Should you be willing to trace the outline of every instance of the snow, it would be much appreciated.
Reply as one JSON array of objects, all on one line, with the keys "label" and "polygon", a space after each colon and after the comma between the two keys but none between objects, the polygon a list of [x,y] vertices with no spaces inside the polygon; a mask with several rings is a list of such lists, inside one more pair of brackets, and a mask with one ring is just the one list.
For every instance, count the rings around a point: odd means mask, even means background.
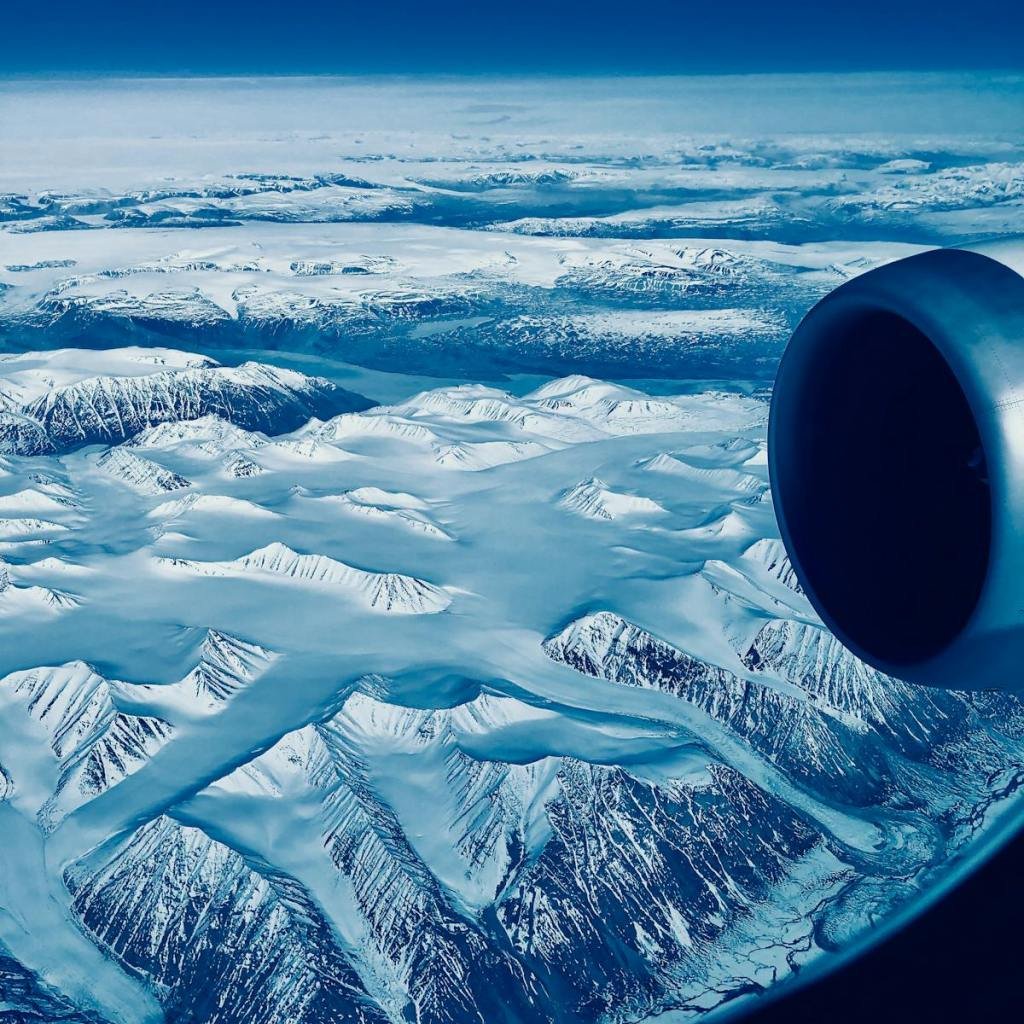
[{"label": "snow", "polygon": [[14,616],[35,611],[51,612],[55,613],[74,607],[78,602],[73,596],[65,592],[37,586],[11,586],[0,592],[0,605],[6,614]]},{"label": "snow", "polygon": [[253,432],[240,429],[229,421],[218,416],[210,415],[187,421],[173,421],[152,426],[135,435],[129,443],[132,448],[173,448],[210,456],[222,455],[240,448],[255,449],[266,443],[266,439]]},{"label": "snow", "polygon": [[319,585],[338,586],[352,593],[354,598],[371,610],[394,614],[429,614],[443,611],[451,601],[442,589],[419,579],[397,573],[374,573],[361,570],[323,555],[298,553],[280,542],[275,542],[230,562],[201,562],[178,559],[164,560],[164,564],[176,569],[186,569],[202,575],[227,575],[238,572],[264,574]]},{"label": "snow", "polygon": [[149,376],[162,370],[216,365],[208,358],[171,348],[145,348],[133,346],[112,350],[98,351],[83,349],[57,349],[49,351],[0,355],[4,394],[21,405],[28,405],[41,398],[56,387],[66,387],[103,374],[119,377]]},{"label": "snow", "polygon": [[[303,425],[311,416],[367,407],[370,402],[321,378],[314,378],[289,369],[251,361],[227,368],[197,356],[178,360],[184,365],[165,369],[166,360],[137,359],[134,351],[117,350],[95,354],[90,369],[101,370],[130,362],[135,372],[128,376],[102,372],[95,376],[75,376],[66,383],[48,373],[14,389],[7,398],[16,408],[6,412],[11,424],[6,436],[18,455],[54,449],[67,450],[93,443],[115,443],[134,439],[139,434],[143,446],[161,443],[161,437],[181,439],[181,421],[203,420],[196,430],[203,433],[207,452],[254,442],[256,428],[278,433]],[[153,428],[170,423],[177,425],[164,434],[153,434]]]},{"label": "snow", "polygon": [[250,642],[208,629],[198,651],[198,661],[194,668],[179,681],[159,685],[122,683],[115,684],[114,698],[119,708],[130,710],[132,714],[151,714],[177,725],[221,711],[225,702],[268,670],[277,658],[276,654]]},{"label": "snow", "polygon": [[0,519],[0,538],[7,539],[50,534],[67,530],[67,526],[47,520],[32,517]]},{"label": "snow", "polygon": [[[746,105],[710,79],[520,82],[497,81],[408,83],[353,79],[9,83],[0,170],[0,341],[15,351],[0,355],[0,819],[0,945],[89,1018],[135,1023],[159,1018],[271,1024],[317,1019],[444,1024],[582,1014],[617,1024],[709,1008],[814,961],[954,867],[984,823],[1012,804],[1024,717],[1018,701],[908,688],[856,662],[821,626],[800,589],[773,522],[765,443],[768,384],[786,336],[813,301],[843,280],[931,245],[1021,230],[1020,149],[979,80],[896,76],[773,80]],[[921,103],[885,102],[912,84]]]},{"label": "snow", "polygon": [[0,497],[0,514],[43,511],[48,513],[59,512],[67,512],[69,505],[68,500],[51,495],[34,488],[27,488],[16,493]]},{"label": "snow", "polygon": [[97,467],[141,494],[157,495],[191,486],[191,482],[179,474],[171,472],[150,461],[122,448],[113,448],[101,455],[97,461]]},{"label": "snow", "polygon": [[[724,958],[745,933],[735,915],[798,877],[818,844],[827,844],[851,874],[881,880],[931,870],[947,858],[951,842],[926,821],[887,812],[877,758],[914,758],[915,772],[938,773],[929,792],[943,793],[944,771],[919,759],[946,739],[950,721],[968,721],[974,743],[989,743],[989,726],[960,695],[943,704],[883,679],[845,654],[819,625],[798,589],[772,520],[762,451],[766,403],[745,388],[691,386],[662,394],[584,375],[512,386],[437,386],[410,379],[401,400],[269,437],[209,416],[146,428],[131,445],[92,446],[60,456],[11,457],[4,486],[19,514],[0,630],[18,634],[0,729],[15,729],[33,708],[57,761],[55,769],[3,762],[52,863],[71,866],[78,926],[110,937],[128,891],[148,892],[137,910],[162,937],[175,893],[142,886],[155,842],[181,857],[181,871],[218,878],[229,870],[282,908],[270,887],[288,877],[334,938],[315,946],[348,970],[379,1007],[436,1006],[417,986],[465,975],[491,941],[471,923],[497,913],[510,947],[556,966],[579,955],[568,935],[601,933],[582,910],[595,876],[568,868],[584,847],[617,879],[616,905],[649,907],[618,939],[641,957],[684,965],[697,948]],[[736,861],[725,880],[697,873],[685,899],[666,882],[647,891],[640,862],[598,841],[592,827],[667,843],[679,824],[651,826],[653,807],[701,810],[693,841]],[[27,514],[42,495],[74,528],[45,532]],[[518,921],[521,900],[548,907],[550,925],[532,939]],[[954,757],[958,779],[980,806],[991,783]],[[724,886],[748,893],[714,912],[699,908]],[[363,424],[411,424],[427,431],[413,440]],[[819,875],[809,898],[830,914],[832,889]],[[18,948],[39,970],[54,971],[37,945]],[[257,475],[225,474],[225,459],[261,467]],[[453,937],[470,922],[472,954],[461,954]],[[406,955],[411,921],[423,932],[414,956]],[[678,852],[650,855],[671,874]],[[739,880],[748,857],[762,880]]]},{"label": "snow", "polygon": [[[419,501],[411,496],[401,495],[392,495],[370,488],[361,488],[343,495],[325,495],[321,500],[334,501],[348,513],[361,516],[384,523],[393,523],[409,530],[442,540],[452,540],[452,536],[428,517],[403,503],[408,500],[421,505]],[[393,504],[396,500],[400,503],[397,507]]]},{"label": "snow", "polygon": [[274,513],[251,501],[222,495],[207,495],[191,494],[181,498],[162,503],[147,513],[151,517],[166,521],[178,519],[190,513],[200,513],[204,512],[229,516],[273,516]]},{"label": "snow", "polygon": [[565,494],[558,503],[567,510],[592,518],[611,520],[638,516],[642,517],[661,514],[667,514],[666,509],[650,498],[610,490],[605,482],[593,476],[590,480],[579,483]]}]

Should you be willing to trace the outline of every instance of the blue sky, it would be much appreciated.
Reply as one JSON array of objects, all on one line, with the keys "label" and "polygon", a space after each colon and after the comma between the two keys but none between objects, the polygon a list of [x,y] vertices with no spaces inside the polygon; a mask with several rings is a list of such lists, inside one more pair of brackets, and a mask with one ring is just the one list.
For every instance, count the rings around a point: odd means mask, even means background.
[{"label": "blue sky", "polygon": [[52,0],[44,5],[17,4],[5,10],[0,74],[65,72],[328,73],[478,72],[661,73],[883,69],[1024,68],[1024,5],[1017,0],[929,0],[802,3],[740,0],[653,0],[514,2],[469,3],[446,0],[298,0],[223,0],[134,3],[87,3]]}]

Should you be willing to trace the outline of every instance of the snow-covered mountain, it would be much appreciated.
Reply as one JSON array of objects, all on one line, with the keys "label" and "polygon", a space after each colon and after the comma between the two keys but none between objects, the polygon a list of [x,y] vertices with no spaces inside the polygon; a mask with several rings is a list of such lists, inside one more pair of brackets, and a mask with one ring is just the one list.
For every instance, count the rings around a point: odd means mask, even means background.
[{"label": "snow-covered mountain", "polygon": [[325,417],[371,405],[363,396],[346,391],[327,380],[252,361],[236,367],[223,367],[204,357],[194,357],[187,366],[167,368],[164,361],[150,357],[136,362],[131,375],[117,373],[123,357],[110,366],[104,352],[81,353],[72,369],[64,366],[60,350],[41,358],[7,357],[2,364],[10,382],[3,397],[9,405],[0,424],[0,447],[8,453],[20,455],[64,451],[95,443],[116,444],[147,431],[138,444],[153,444],[153,428],[163,425],[179,433],[187,422],[216,418],[240,429],[243,440],[254,430],[280,434],[304,424],[311,416]]},{"label": "snow-covered mountain", "polygon": [[[1023,231],[1019,185],[1024,151],[1002,138],[885,139],[815,135],[777,139],[632,139],[637,149],[623,154],[621,138],[504,138],[499,133],[465,148],[458,136],[439,140],[379,138],[381,148],[367,152],[364,139],[336,138],[323,158],[345,170],[309,164],[307,174],[215,170],[102,184],[70,181],[64,190],[30,188],[0,196],[0,339],[11,347],[175,344],[202,351],[282,349],[314,353],[377,369],[477,380],[523,371],[554,375],[578,372],[619,377],[769,378],[789,332],[811,304],[843,279],[927,245]],[[270,144],[260,159],[300,159]]]},{"label": "snow-covered mountain", "polygon": [[[835,948],[927,885],[1008,805],[1024,774],[1024,706],[1010,697],[925,691],[882,677],[847,654],[813,617],[778,538],[766,496],[765,400],[744,387],[633,388],[583,375],[508,388],[391,378],[388,403],[309,419],[290,435],[249,417],[272,381],[289,397],[334,392],[315,378],[248,365],[221,373],[240,393],[217,412],[155,399],[153,422],[62,453],[6,454],[0,484],[5,566],[0,594],[0,817],[8,840],[0,850],[0,920],[0,974],[19,1013],[50,1019],[278,1024],[320,1020],[444,1024],[498,1020],[625,1024],[674,1010],[692,1016],[762,987]],[[69,395],[100,361],[110,372],[102,390],[137,411],[139,389],[218,370],[199,357],[132,349],[12,358],[8,390],[25,407]]]},{"label": "snow-covered mountain", "polygon": [[800,123],[771,134],[729,84],[696,78],[538,82],[367,82],[355,79],[5,83],[0,260],[0,1020],[86,1024],[680,1024],[760,991],[849,942],[957,866],[978,835],[1015,808],[1024,770],[1024,705],[1010,696],[924,691],[878,675],[844,651],[815,618],[774,527],[764,438],[769,384],[784,340],[812,303],[842,281],[925,246],[1022,231],[1024,147],[1005,116],[1020,83],[932,75],[914,79],[915,111],[928,107],[943,130],[867,134],[851,95],[870,96],[873,125],[907,77],[786,80]]},{"label": "snow-covered mountain", "polygon": [[340,587],[351,594],[352,598],[371,610],[397,614],[437,613],[444,610],[451,601],[442,589],[419,579],[397,573],[380,573],[366,572],[323,555],[301,554],[280,543],[276,542],[229,562],[199,562],[176,558],[167,560],[168,566],[201,575],[222,576],[237,574],[265,574],[303,583]]}]

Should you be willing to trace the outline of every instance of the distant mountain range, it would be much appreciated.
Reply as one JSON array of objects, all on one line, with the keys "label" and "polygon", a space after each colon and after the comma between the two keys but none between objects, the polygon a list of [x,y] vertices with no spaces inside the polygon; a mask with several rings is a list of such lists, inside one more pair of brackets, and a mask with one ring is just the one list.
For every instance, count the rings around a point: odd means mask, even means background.
[{"label": "distant mountain range", "polygon": [[[480,136],[479,128],[447,138],[375,132],[372,147],[358,131],[305,144],[330,150],[330,170],[306,154],[293,171],[217,169],[174,176],[147,172],[57,189],[41,185],[0,195],[0,341],[10,348],[171,344],[216,355],[226,349],[303,351],[378,369],[477,380],[522,372],[556,375],[580,372],[605,376],[769,379],[788,334],[813,302],[850,275],[929,245],[1024,231],[1024,151],[1000,137],[926,138],[812,134],[782,138],[552,137],[497,131]],[[239,159],[282,160],[281,140],[239,143]],[[76,181],[74,170],[58,167],[61,182]]]}]

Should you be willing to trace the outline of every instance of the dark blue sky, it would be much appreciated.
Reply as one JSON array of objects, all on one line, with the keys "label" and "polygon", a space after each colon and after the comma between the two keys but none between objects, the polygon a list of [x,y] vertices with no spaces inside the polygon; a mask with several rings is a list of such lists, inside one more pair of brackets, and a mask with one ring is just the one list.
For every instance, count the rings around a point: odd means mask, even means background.
[{"label": "dark blue sky", "polygon": [[762,0],[631,0],[466,2],[391,0],[248,0],[115,3],[51,0],[43,4],[10,4],[3,15],[0,74],[67,72],[238,73],[563,72],[671,73],[869,69],[1024,68],[1024,2],[1020,0],[852,0]]}]

